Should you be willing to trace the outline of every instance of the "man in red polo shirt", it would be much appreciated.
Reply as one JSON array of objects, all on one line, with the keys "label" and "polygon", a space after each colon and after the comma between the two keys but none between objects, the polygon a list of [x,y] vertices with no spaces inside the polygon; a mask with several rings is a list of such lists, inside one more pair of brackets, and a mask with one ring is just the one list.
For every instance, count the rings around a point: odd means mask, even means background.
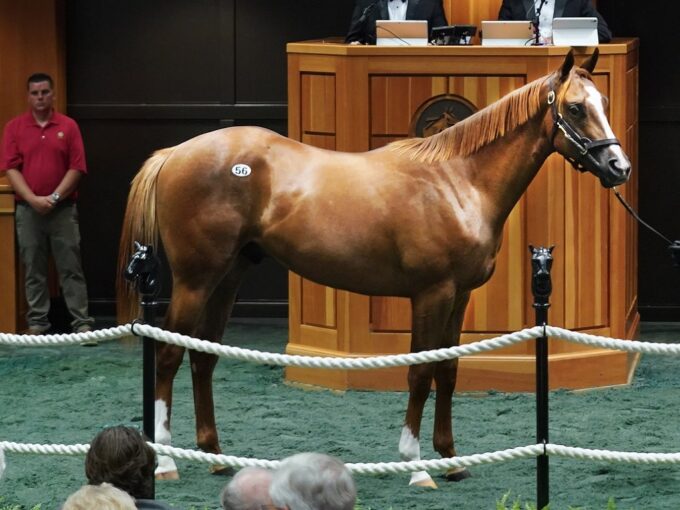
[{"label": "man in red polo shirt", "polygon": [[48,74],[39,73],[30,76],[27,83],[29,111],[9,121],[4,130],[0,158],[0,170],[4,170],[15,193],[16,205],[16,232],[21,256],[26,272],[25,285],[28,304],[28,334],[43,334],[51,328],[48,318],[50,303],[48,284],[48,256],[51,251],[55,261],[64,298],[73,320],[71,324],[75,332],[91,331],[94,321],[89,315],[87,289],[80,258],[80,237],[76,204],[78,182],[86,172],[85,154],[80,130],[74,120],[55,111],[53,107],[54,97],[52,78]]}]

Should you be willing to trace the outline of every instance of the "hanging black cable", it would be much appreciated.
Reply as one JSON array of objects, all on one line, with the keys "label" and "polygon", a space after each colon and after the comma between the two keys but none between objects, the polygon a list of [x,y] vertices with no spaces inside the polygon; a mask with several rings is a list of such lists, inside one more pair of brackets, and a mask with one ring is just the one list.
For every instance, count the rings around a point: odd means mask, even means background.
[{"label": "hanging black cable", "polygon": [[670,239],[641,219],[637,213],[625,200],[614,186],[613,190],[617,198],[624,207],[633,217],[637,221],[642,225],[668,243],[669,243],[669,248],[673,262],[676,267],[680,267],[680,240],[671,241]]}]

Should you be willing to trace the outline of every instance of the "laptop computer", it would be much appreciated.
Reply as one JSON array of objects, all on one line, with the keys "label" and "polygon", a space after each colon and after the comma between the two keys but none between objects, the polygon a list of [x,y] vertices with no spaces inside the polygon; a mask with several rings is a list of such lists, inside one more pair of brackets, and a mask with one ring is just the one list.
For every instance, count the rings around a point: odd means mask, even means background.
[{"label": "laptop computer", "polygon": [[553,44],[557,46],[593,46],[598,45],[598,32],[597,30],[598,22],[596,17],[566,17],[564,18],[554,18],[552,29]]},{"label": "laptop computer", "polygon": [[428,42],[428,24],[426,20],[376,20],[376,45],[381,46],[427,46]]},{"label": "laptop computer", "polygon": [[481,28],[482,31],[481,36],[482,46],[530,46],[534,38],[534,32],[533,27],[530,21],[481,21]]}]

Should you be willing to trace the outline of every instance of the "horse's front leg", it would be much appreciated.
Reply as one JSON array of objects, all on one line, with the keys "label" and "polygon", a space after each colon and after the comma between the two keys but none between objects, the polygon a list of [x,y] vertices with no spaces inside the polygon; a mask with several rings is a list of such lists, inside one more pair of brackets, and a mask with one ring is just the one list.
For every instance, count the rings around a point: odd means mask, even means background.
[{"label": "horse's front leg", "polygon": [[[457,377],[458,358],[451,360],[447,360],[436,363],[434,376],[436,385],[436,396],[435,417],[433,439],[433,445],[436,451],[444,458],[456,456],[452,427],[452,399]],[[459,344],[460,334],[465,311],[469,300],[469,291],[457,295],[440,347],[450,347]],[[449,481],[459,481],[469,477],[470,473],[465,467],[459,468],[450,468],[445,475]]]},{"label": "horse's front leg", "polygon": [[[412,298],[412,333],[411,352],[417,352],[431,349],[438,347],[450,316],[455,294],[453,284],[448,281]],[[401,458],[406,461],[420,460],[420,448],[419,437],[424,406],[430,392],[435,368],[434,364],[413,365],[409,369],[408,381],[409,385],[409,397],[404,427],[402,429],[399,447]],[[436,485],[428,473],[424,471],[411,473],[410,485],[416,485],[436,488]]]}]

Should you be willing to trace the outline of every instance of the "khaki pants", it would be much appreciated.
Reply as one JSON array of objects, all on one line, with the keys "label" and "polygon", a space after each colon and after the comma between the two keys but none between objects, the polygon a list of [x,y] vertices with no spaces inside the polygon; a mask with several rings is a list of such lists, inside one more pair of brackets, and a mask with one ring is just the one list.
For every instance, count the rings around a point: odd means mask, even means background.
[{"label": "khaki pants", "polygon": [[81,264],[80,247],[80,238],[77,209],[73,202],[62,202],[50,213],[44,216],[39,214],[27,204],[18,203],[16,210],[16,228],[20,254],[26,270],[25,286],[28,305],[27,321],[29,326],[34,326],[46,330],[50,328],[48,317],[50,302],[48,283],[48,255],[52,253],[58,273],[60,285],[66,305],[73,319],[71,325],[74,331],[84,325],[93,325],[94,319],[88,315],[88,301],[87,288]]}]

